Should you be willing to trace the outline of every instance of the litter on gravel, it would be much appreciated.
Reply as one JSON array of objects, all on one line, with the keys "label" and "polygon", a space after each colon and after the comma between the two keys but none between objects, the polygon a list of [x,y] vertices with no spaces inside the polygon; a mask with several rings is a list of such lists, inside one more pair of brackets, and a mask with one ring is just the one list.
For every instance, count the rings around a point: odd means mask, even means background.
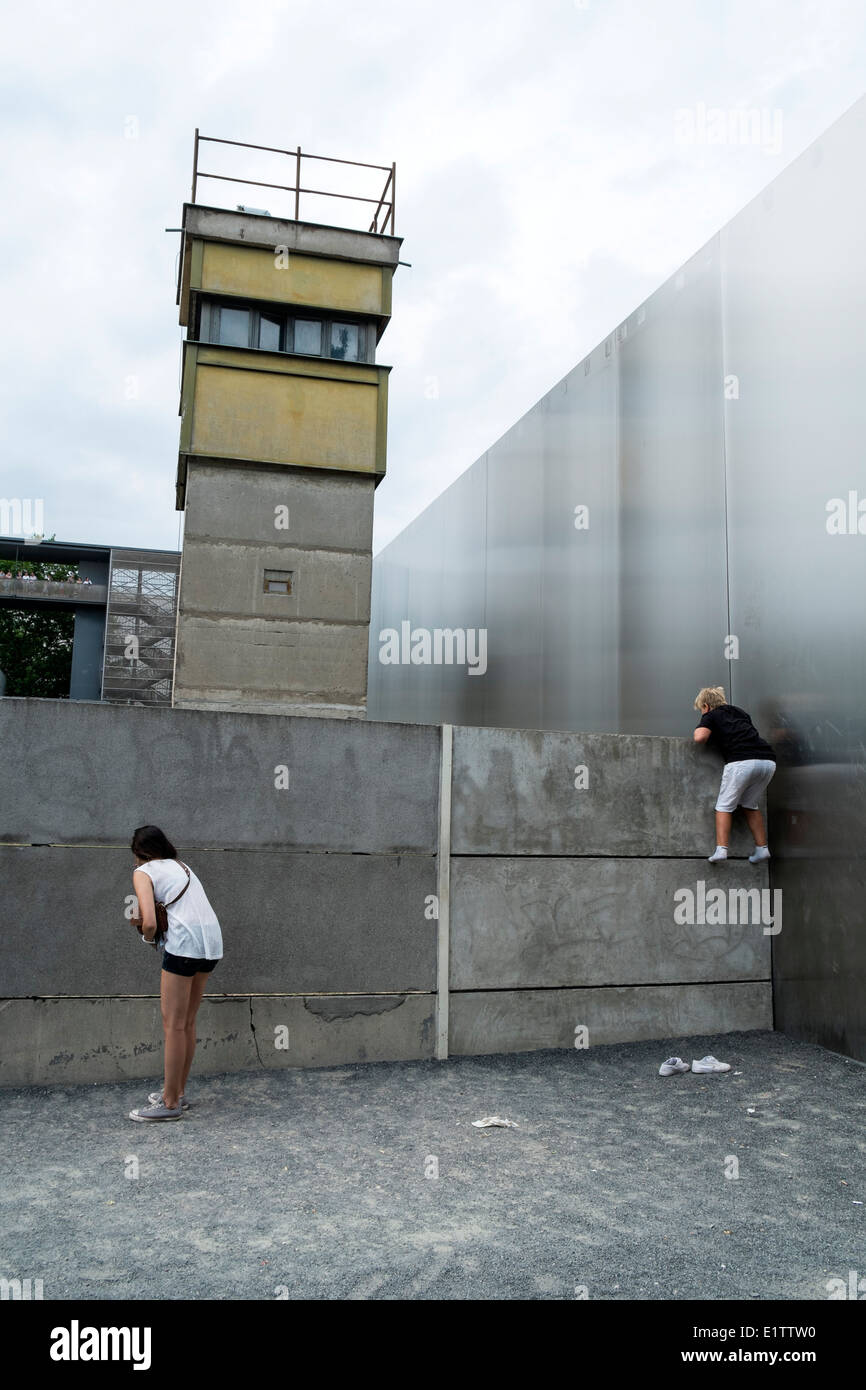
[{"label": "litter on gravel", "polygon": [[480,1128],[494,1127],[517,1128],[519,1127],[516,1123],[506,1118],[502,1118],[495,1116],[488,1116],[472,1122],[473,1126]]}]

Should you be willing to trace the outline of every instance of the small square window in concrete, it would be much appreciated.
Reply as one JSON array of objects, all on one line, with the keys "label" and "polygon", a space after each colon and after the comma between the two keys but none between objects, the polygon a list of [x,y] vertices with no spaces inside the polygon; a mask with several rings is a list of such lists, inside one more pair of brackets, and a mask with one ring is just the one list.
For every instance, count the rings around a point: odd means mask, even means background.
[{"label": "small square window in concrete", "polygon": [[266,569],[264,573],[264,593],[288,595],[292,593],[293,573],[286,571],[270,570]]}]

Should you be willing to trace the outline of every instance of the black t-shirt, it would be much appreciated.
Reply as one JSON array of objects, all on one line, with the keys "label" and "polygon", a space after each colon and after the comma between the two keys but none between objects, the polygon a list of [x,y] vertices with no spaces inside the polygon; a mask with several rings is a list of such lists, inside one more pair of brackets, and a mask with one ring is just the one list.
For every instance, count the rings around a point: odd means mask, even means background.
[{"label": "black t-shirt", "polygon": [[711,732],[710,745],[721,750],[726,763],[751,759],[762,759],[775,761],[775,755],[772,748],[760,735],[746,712],[736,706],[725,704],[709,711],[701,717],[698,727],[708,728]]}]

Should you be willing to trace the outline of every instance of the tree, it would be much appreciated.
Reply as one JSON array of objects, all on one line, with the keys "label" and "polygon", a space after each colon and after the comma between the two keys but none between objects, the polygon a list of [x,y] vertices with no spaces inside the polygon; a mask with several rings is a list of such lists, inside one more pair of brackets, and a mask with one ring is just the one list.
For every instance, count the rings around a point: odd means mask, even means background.
[{"label": "tree", "polygon": [[[33,696],[45,698],[68,698],[71,670],[74,623],[74,614],[70,612],[3,607],[0,611],[0,667],[7,679],[6,696]],[[57,563],[0,560],[0,567],[13,575],[32,574],[34,578],[58,581],[75,580],[78,576],[77,566]]]}]

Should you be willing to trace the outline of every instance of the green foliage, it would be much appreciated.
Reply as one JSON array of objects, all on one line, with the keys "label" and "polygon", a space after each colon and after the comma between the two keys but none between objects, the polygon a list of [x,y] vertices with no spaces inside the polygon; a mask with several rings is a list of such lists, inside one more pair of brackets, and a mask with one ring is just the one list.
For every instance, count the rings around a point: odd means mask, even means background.
[{"label": "green foliage", "polygon": [[[31,610],[3,606],[0,610],[0,668],[6,675],[8,696],[32,696],[46,698],[68,698],[73,644],[74,614],[69,612]],[[6,560],[0,557],[0,573],[10,572],[14,576],[31,573],[35,578],[58,581],[75,580],[78,574],[77,566],[57,563]]]}]

